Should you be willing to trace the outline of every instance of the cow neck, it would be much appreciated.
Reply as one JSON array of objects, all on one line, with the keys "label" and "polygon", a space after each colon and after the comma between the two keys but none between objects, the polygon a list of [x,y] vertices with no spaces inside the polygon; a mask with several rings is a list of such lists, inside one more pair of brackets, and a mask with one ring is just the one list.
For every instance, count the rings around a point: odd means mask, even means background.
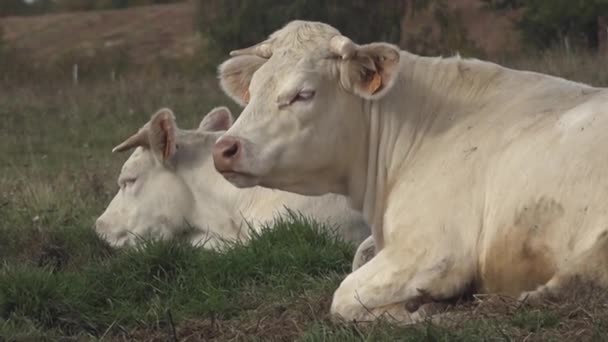
[{"label": "cow neck", "polygon": [[[387,198],[399,176],[415,158],[417,152],[427,138],[435,134],[434,127],[449,116],[456,112],[467,112],[466,108],[479,106],[480,84],[487,91],[492,85],[484,78],[471,78],[472,73],[467,74],[469,80],[463,81],[461,60],[421,57],[403,51],[400,75],[392,91],[379,101],[362,101],[361,109],[364,116],[364,143],[361,147],[362,155],[356,157],[350,172],[348,194],[355,208],[362,211],[367,221],[371,226],[377,252],[384,247],[383,221]],[[467,63],[466,68],[472,68],[475,66]]]},{"label": "cow neck", "polygon": [[251,224],[255,227],[257,227],[256,222],[252,222],[255,218],[253,214],[255,211],[256,199],[263,198],[265,189],[259,186],[251,188],[238,189],[231,184],[231,190],[238,190],[233,194],[234,198],[231,199],[233,211],[238,217],[234,218],[239,222]]},{"label": "cow neck", "polygon": [[389,166],[391,151],[394,145],[396,137],[390,132],[390,126],[386,127],[383,122],[386,118],[382,117],[381,103],[375,102],[370,102],[366,104],[369,121],[368,122],[369,127],[368,134],[369,139],[368,146],[368,158],[366,176],[365,180],[366,188],[365,194],[363,198],[363,213],[372,225],[372,233],[375,243],[376,251],[380,251],[384,246],[383,224],[384,200],[384,192],[386,191],[387,171]]},{"label": "cow neck", "polygon": [[[247,216],[239,211],[239,205],[232,206],[235,202],[235,198],[241,199],[241,196],[237,196],[229,189],[230,183],[226,188],[211,191],[207,183],[194,180],[192,189],[196,203],[190,219],[192,220],[191,224],[200,229],[212,234],[216,234],[225,238],[236,238],[246,233],[243,229],[240,224]],[[205,215],[214,215],[216,220],[219,219],[220,225],[210,224]]]},{"label": "cow neck", "polygon": [[[242,233],[238,224],[241,220],[240,213],[236,213],[230,206],[240,198],[236,191],[232,191],[232,185],[222,179],[219,180],[228,184],[223,188],[215,188],[209,184],[215,178],[221,177],[214,168],[211,156],[200,153],[210,149],[210,139],[215,141],[218,136],[207,133],[200,134],[195,131],[186,131],[180,138],[178,170],[192,192],[195,202],[195,206],[190,217],[186,218],[188,223],[199,229],[209,233],[223,235],[227,237],[235,237]],[[214,214],[224,219],[224,223],[218,227],[210,225],[204,215],[209,213],[209,207],[216,208]],[[206,175],[213,175],[210,180]]]}]

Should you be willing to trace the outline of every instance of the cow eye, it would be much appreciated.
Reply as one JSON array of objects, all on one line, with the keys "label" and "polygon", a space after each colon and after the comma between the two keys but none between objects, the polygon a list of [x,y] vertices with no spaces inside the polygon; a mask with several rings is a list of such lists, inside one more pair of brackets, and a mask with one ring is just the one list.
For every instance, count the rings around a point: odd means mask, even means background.
[{"label": "cow eye", "polygon": [[315,91],[313,90],[302,90],[296,95],[292,101],[292,102],[301,101],[305,101],[309,100],[313,98],[315,94]]},{"label": "cow eye", "polygon": [[134,185],[137,179],[135,178],[127,178],[122,180],[120,186],[122,187],[120,188],[125,188],[125,189],[130,187]]}]

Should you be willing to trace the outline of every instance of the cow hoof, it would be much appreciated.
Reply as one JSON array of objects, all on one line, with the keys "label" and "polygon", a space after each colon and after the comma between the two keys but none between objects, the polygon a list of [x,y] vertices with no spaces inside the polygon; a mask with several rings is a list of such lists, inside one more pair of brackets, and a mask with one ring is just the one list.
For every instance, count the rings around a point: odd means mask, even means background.
[{"label": "cow hoof", "polygon": [[538,306],[544,303],[546,299],[548,299],[550,292],[545,286],[542,286],[537,289],[532,291],[526,291],[520,294],[518,299],[520,302],[534,306]]},{"label": "cow hoof", "polygon": [[433,303],[434,299],[424,290],[420,289],[417,290],[419,291],[420,295],[409,300],[405,302],[405,307],[408,312],[412,313],[417,311],[421,306],[426,304]]},{"label": "cow hoof", "polygon": [[408,312],[412,313],[418,310],[418,309],[422,304],[421,302],[415,299],[413,300],[408,301],[405,303],[405,307]]}]

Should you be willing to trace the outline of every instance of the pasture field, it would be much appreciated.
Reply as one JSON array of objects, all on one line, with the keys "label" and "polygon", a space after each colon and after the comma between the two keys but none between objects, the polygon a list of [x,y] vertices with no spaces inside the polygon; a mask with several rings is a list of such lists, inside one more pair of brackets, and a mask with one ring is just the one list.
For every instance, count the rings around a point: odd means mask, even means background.
[{"label": "pasture field", "polygon": [[[182,128],[194,128],[212,106],[227,105],[237,114],[239,109],[221,94],[214,76],[197,80],[177,75],[165,78],[136,75],[116,81],[89,81],[76,85],[48,80],[33,80],[17,85],[0,82],[0,341],[178,341],[214,340],[219,341],[384,341],[511,341],[549,341],[608,340],[608,295],[603,291],[587,287],[576,288],[568,298],[539,307],[525,306],[500,296],[484,296],[454,304],[451,321],[443,325],[427,322],[407,327],[397,327],[381,321],[368,324],[344,324],[333,322],[327,317],[332,293],[349,270],[355,247],[346,244],[308,218],[286,217],[245,245],[235,245],[221,253],[194,249],[182,241],[147,242],[139,249],[116,251],[96,237],[92,229],[93,222],[117,190],[116,178],[129,153],[114,155],[110,153],[112,147],[137,130],[160,107],[172,107]],[[506,61],[510,65],[554,74],[597,85],[608,86],[606,59],[582,54],[573,57],[555,52],[541,56]]]}]

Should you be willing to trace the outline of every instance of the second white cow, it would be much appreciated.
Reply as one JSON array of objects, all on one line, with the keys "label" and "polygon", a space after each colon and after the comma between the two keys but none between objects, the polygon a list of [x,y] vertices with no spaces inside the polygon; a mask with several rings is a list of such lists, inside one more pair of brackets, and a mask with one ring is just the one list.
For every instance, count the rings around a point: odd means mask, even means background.
[{"label": "second white cow", "polygon": [[287,214],[285,207],[335,228],[344,239],[357,244],[371,233],[361,214],[349,208],[345,197],[334,195],[311,197],[258,187],[251,189],[238,189],[225,180],[214,168],[211,153],[212,146],[218,138],[233,123],[232,115],[226,107],[218,107],[205,116],[197,130],[181,130],[176,125],[174,114],[168,109],[159,110],[138,132],[116,147],[113,151],[123,151],[136,148],[122,168],[118,181],[120,188],[104,212],[96,221],[95,228],[97,233],[114,246],[133,245],[142,238],[169,239],[181,234],[188,234],[191,242],[210,248],[220,245],[222,240],[249,239],[250,227],[259,231],[263,224],[271,223],[279,215]]}]

